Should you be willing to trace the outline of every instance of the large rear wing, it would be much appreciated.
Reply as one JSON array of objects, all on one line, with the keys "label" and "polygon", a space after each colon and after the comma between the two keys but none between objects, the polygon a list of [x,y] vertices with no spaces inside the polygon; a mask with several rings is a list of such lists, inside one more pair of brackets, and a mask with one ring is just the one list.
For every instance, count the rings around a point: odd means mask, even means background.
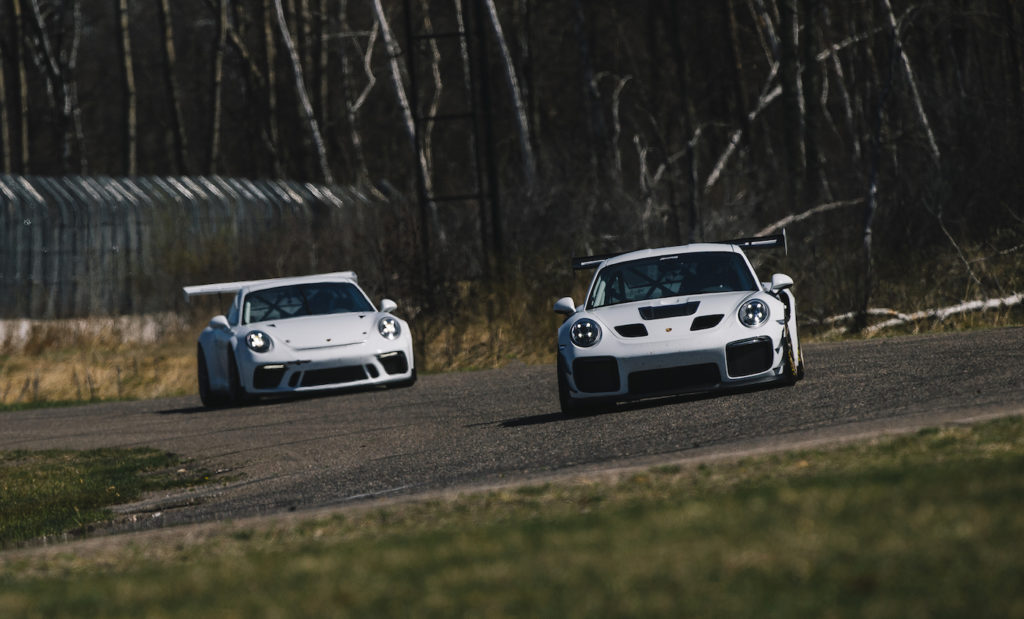
[{"label": "large rear wing", "polygon": [[337,277],[358,281],[355,271],[345,271],[318,275],[276,278],[218,283],[189,286],[183,287],[184,296],[187,303],[194,296],[220,294],[235,294],[245,286],[278,283],[285,284],[298,283],[324,277]]},{"label": "large rear wing", "polygon": [[[718,244],[734,245],[744,249],[771,249],[782,248],[788,256],[788,243],[785,228],[779,234],[756,237],[750,237],[714,242]],[[596,268],[606,260],[629,252],[614,253],[572,258],[572,270],[583,270]]]}]

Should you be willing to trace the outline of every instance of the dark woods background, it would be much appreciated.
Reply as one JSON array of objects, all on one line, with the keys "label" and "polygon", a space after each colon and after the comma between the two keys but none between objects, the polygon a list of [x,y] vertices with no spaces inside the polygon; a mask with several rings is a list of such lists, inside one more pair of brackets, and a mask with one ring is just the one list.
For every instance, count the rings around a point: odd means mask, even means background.
[{"label": "dark woods background", "polygon": [[[549,311],[551,300],[585,285],[568,270],[569,255],[753,235],[787,224],[790,256],[765,256],[761,276],[782,269],[794,275],[808,320],[880,305],[910,310],[1019,291],[1024,215],[1020,206],[1024,5],[1017,0],[642,0],[0,0],[0,167],[9,174],[216,175],[363,186],[394,205],[365,227],[356,246],[331,246],[329,230],[318,230],[318,268],[355,268],[375,291],[399,297],[411,313],[454,312],[458,300],[489,298],[488,311],[501,313],[514,297],[534,305],[523,316]],[[231,275],[260,277],[305,271],[307,264],[263,260],[275,244],[229,260]]]}]

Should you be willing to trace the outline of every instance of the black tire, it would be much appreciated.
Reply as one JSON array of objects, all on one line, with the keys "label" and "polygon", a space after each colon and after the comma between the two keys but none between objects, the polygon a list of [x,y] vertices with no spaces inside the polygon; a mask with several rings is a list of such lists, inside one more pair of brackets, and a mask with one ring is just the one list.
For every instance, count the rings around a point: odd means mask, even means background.
[{"label": "black tire", "polygon": [[412,387],[417,381],[417,372],[415,367],[414,367],[409,378],[405,380],[390,384],[391,388],[399,388],[397,389]]},{"label": "black tire", "polygon": [[563,415],[571,417],[584,415],[592,411],[591,407],[588,403],[582,402],[571,397],[569,391],[566,365],[559,355],[557,366],[558,391],[560,408]]},{"label": "black tire", "polygon": [[798,364],[794,356],[792,341],[787,328],[783,336],[784,340],[783,361],[783,370],[779,380],[783,385],[790,386],[794,385],[802,376],[802,364]]},{"label": "black tire", "polygon": [[201,401],[204,407],[211,408],[216,408],[224,405],[225,399],[212,391],[210,387],[208,366],[201,346],[197,346],[197,379],[199,395]]},{"label": "black tire", "polygon": [[229,391],[228,402],[233,406],[240,406],[245,404],[248,400],[248,395],[241,384],[237,363],[233,351],[229,350],[228,361],[229,385]]}]

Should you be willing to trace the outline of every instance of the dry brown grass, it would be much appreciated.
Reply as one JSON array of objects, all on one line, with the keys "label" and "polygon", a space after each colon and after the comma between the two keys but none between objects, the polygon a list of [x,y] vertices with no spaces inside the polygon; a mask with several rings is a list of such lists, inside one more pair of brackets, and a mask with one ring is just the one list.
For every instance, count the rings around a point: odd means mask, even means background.
[{"label": "dry brown grass", "polygon": [[195,389],[193,335],[182,320],[171,315],[110,319],[43,321],[6,321],[0,328],[0,406],[21,404],[122,399],[142,399],[186,394]]}]

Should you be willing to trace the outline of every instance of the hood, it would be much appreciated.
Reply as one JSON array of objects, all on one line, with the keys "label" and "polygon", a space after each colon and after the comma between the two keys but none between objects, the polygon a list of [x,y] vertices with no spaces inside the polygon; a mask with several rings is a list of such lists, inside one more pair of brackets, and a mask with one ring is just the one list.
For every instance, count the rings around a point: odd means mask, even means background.
[{"label": "hood", "polygon": [[249,326],[265,331],[276,341],[296,350],[322,348],[358,344],[366,341],[370,332],[375,326],[376,312],[348,313],[312,316],[270,321]]},{"label": "hood", "polygon": [[[691,333],[695,320],[700,320],[698,331],[717,327],[733,317],[739,306],[744,300],[756,294],[753,290],[659,299],[609,306],[588,311],[588,314],[596,318],[617,337],[623,339],[641,339],[643,331],[634,325],[643,325],[649,338],[657,340],[678,338],[682,334]],[[617,331],[616,327],[628,327],[623,331]],[[716,323],[712,316],[722,316]]]}]

